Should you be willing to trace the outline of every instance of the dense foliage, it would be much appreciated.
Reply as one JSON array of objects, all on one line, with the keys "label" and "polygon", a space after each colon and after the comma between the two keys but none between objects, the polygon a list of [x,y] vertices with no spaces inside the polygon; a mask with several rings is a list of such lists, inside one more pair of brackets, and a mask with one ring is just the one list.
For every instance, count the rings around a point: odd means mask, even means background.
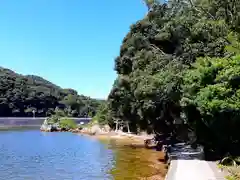
[{"label": "dense foliage", "polygon": [[[239,56],[233,56],[239,52],[229,50],[236,50],[234,43],[229,40],[229,35],[233,32],[235,41],[238,41],[240,20],[240,1],[232,0],[173,0],[163,4],[157,1],[146,1],[149,11],[145,17],[131,26],[130,31],[123,40],[119,55],[115,61],[115,66],[118,76],[108,97],[108,116],[110,116],[111,121],[120,119],[131,123],[131,131],[137,131],[141,129],[173,136],[178,136],[183,129],[178,124],[185,124],[196,133],[198,142],[204,144],[210,148],[219,147],[225,147],[223,153],[231,150],[230,144],[239,144],[240,136],[237,136],[237,129],[239,125],[238,117],[240,112],[239,105],[238,87],[239,83],[238,78],[240,72],[239,65]],[[233,46],[229,46],[232,42]],[[201,133],[203,131],[207,133]]]},{"label": "dense foliage", "polygon": [[97,107],[102,103],[102,101],[90,98],[82,95],[78,95],[76,91],[71,89],[63,89],[44,79],[40,77],[31,75],[25,76],[18,74],[8,69],[0,68],[0,117],[13,116],[48,116],[53,113],[54,113],[56,108],[62,109],[66,112],[68,116],[80,117],[84,117],[89,115],[93,116],[96,112]]},{"label": "dense foliage", "polygon": [[77,128],[77,124],[76,123],[73,119],[67,118],[63,119],[61,119],[59,123],[60,128],[63,129],[63,128],[66,129],[73,129]]},{"label": "dense foliage", "polygon": [[[224,152],[226,149],[231,149],[232,154],[236,148],[238,154],[240,143],[239,133],[240,121],[240,83],[239,79],[240,71],[240,54],[231,57],[217,58],[211,58],[207,57],[198,59],[193,65],[192,69],[187,70],[184,76],[183,91],[182,106],[186,112],[188,120],[188,124],[195,129],[200,141],[206,146],[211,146],[216,148],[216,150]],[[209,129],[204,132],[203,125]],[[238,44],[236,47],[240,49]]]},{"label": "dense foliage", "polygon": [[108,110],[107,103],[102,103],[98,108],[95,116],[93,117],[92,122],[96,122],[100,125],[104,125],[111,124]]}]

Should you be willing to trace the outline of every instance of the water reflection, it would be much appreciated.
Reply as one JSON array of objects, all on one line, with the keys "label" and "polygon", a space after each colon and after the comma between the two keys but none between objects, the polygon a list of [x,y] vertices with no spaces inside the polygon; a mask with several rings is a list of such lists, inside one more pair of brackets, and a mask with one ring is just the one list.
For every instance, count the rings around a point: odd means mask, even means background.
[{"label": "water reflection", "polygon": [[112,175],[114,180],[124,180],[147,179],[152,179],[152,177],[156,177],[160,179],[164,177],[166,173],[166,165],[160,162],[161,161],[158,160],[163,158],[163,154],[160,152],[155,151],[142,148],[134,148],[128,143],[120,141],[121,142],[114,140],[104,140],[106,141],[101,141],[106,144],[107,148],[111,149],[113,151],[114,157],[113,168],[108,172]]},{"label": "water reflection", "polygon": [[123,141],[118,141],[110,140],[99,142],[99,140],[70,133],[43,133],[38,130],[10,130],[8,131],[0,131],[0,180],[55,180],[131,180],[144,179],[156,175],[158,180],[165,175],[166,172],[165,165],[160,163],[156,165],[157,160],[162,157],[161,153],[155,151],[138,148],[133,148],[123,145],[130,144]]}]

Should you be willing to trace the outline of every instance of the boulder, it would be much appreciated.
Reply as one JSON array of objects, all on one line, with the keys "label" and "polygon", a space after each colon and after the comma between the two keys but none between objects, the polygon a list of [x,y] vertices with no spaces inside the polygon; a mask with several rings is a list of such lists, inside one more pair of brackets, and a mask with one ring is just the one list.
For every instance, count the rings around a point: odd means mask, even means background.
[{"label": "boulder", "polygon": [[99,125],[97,124],[96,124],[92,126],[90,130],[91,134],[95,134],[94,135],[101,133],[101,129]]},{"label": "boulder", "polygon": [[50,132],[56,131],[60,131],[62,129],[60,128],[58,123],[52,124],[48,124],[48,120],[46,118],[40,128],[41,131]]},{"label": "boulder", "polygon": [[52,126],[50,125],[43,124],[40,128],[41,131],[50,132],[52,131]]},{"label": "boulder", "polygon": [[104,132],[109,133],[111,130],[110,126],[108,125],[104,125],[103,130]]},{"label": "boulder", "polygon": [[205,156],[204,154],[204,150],[203,146],[199,145],[196,145],[196,147],[192,147],[191,145],[184,143],[178,143],[167,147],[166,150],[167,153],[170,160],[182,159],[187,160],[192,160],[196,159],[200,160],[204,160]]}]

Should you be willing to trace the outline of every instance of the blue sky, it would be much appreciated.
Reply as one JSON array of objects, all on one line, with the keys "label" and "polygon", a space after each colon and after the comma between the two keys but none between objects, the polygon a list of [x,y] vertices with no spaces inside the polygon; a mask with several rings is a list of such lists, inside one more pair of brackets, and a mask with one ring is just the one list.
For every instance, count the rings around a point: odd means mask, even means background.
[{"label": "blue sky", "polygon": [[22,74],[32,74],[41,76],[64,88],[71,88],[76,89],[79,93],[96,98],[106,98],[116,77],[116,73],[113,69],[114,65],[114,59],[119,53],[120,47],[122,40],[128,31],[131,24],[144,17],[147,11],[142,0],[1,0],[0,5],[0,66],[11,69]]}]

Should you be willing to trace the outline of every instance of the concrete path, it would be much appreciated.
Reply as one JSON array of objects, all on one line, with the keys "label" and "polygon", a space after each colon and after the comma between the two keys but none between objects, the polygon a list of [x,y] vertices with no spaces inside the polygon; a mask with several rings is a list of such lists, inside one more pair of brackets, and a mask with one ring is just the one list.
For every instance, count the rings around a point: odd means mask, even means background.
[{"label": "concrete path", "polygon": [[199,160],[172,160],[166,177],[165,180],[225,180],[225,178],[226,174],[219,169],[218,168],[216,164],[216,162],[203,161]]}]

